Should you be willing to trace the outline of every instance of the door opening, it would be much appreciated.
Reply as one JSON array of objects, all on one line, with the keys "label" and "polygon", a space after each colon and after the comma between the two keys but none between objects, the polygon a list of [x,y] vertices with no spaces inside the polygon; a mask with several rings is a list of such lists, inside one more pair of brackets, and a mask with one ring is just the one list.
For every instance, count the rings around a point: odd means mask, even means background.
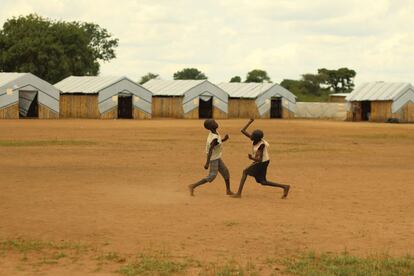
[{"label": "door opening", "polygon": [[282,118],[282,102],[281,98],[272,98],[271,101],[271,107],[270,114],[270,118]]},{"label": "door opening", "polygon": [[38,118],[39,116],[38,96],[38,92],[36,91],[19,91],[19,117],[22,118]]},{"label": "door opening", "polygon": [[133,112],[132,114],[133,109],[132,104],[132,95],[118,95],[118,118],[121,119],[132,119],[133,117]]},{"label": "door opening", "polygon": [[212,118],[213,116],[213,97],[209,97],[209,99],[203,99],[201,96],[199,99],[199,118],[201,119],[205,119]]},{"label": "door opening", "polygon": [[371,102],[369,101],[362,101],[361,104],[361,120],[364,121],[369,121],[371,114]]}]

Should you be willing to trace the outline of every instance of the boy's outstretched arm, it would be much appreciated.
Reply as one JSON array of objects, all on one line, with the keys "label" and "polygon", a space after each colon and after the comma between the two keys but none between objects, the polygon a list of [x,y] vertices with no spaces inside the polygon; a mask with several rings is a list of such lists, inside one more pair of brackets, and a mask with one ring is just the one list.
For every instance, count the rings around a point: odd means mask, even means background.
[{"label": "boy's outstretched arm", "polygon": [[251,138],[251,134],[247,132],[247,128],[253,123],[254,119],[250,119],[248,123],[242,128],[241,132],[246,136],[249,138]]},{"label": "boy's outstretched arm", "polygon": [[210,146],[209,151],[207,155],[206,165],[205,163],[204,168],[206,169],[210,168],[209,167],[211,157],[214,147],[218,144],[218,140],[216,139],[215,139],[211,142]]},{"label": "boy's outstretched arm", "polygon": [[229,135],[227,133],[222,140],[222,142],[224,142],[228,140],[229,139]]}]

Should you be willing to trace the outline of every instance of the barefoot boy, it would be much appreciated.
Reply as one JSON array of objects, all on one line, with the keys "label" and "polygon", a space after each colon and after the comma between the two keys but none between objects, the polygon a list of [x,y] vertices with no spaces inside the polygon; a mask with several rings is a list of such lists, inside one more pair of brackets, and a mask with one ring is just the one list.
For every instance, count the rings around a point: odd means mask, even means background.
[{"label": "barefoot boy", "polygon": [[220,135],[217,131],[218,125],[216,121],[212,119],[207,119],[204,123],[204,127],[210,132],[207,138],[206,148],[207,158],[206,163],[204,167],[207,170],[210,166],[210,170],[208,176],[193,184],[188,186],[191,196],[194,196],[194,190],[195,188],[208,182],[212,182],[216,177],[218,172],[221,174],[225,181],[226,185],[226,194],[231,195],[233,194],[230,189],[230,177],[228,169],[224,163],[221,158],[222,154],[222,142],[227,141],[229,137],[226,133],[225,138],[221,139]]},{"label": "barefoot boy", "polygon": [[289,185],[280,184],[268,181],[266,178],[267,170],[270,160],[269,156],[268,151],[269,144],[263,139],[264,135],[263,131],[259,130],[259,129],[252,132],[252,134],[248,133],[247,129],[252,123],[255,119],[251,119],[241,131],[244,135],[248,137],[253,143],[252,154],[248,154],[248,159],[253,160],[253,164],[246,168],[243,172],[238,192],[232,196],[239,199],[241,196],[244,184],[248,175],[254,177],[257,183],[259,183],[262,185],[282,188],[284,191],[282,198],[286,198],[288,194],[290,187]]}]

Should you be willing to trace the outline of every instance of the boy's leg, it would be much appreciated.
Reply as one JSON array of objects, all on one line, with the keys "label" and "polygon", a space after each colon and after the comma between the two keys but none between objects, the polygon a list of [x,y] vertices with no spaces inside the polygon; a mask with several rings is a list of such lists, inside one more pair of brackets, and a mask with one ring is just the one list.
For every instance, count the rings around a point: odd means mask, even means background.
[{"label": "boy's leg", "polygon": [[225,164],[222,160],[223,159],[219,159],[219,165],[218,170],[220,174],[221,174],[225,181],[226,187],[226,194],[229,195],[233,195],[233,192],[231,191],[230,182],[230,174],[228,169]]},{"label": "boy's leg", "polygon": [[241,198],[242,191],[246,180],[247,178],[247,170],[246,168],[243,172],[242,178],[241,178],[238,190],[236,194],[232,195],[232,197],[237,198]]},{"label": "boy's leg", "polygon": [[282,184],[277,183],[265,180],[261,181],[260,180],[260,185],[261,184],[265,186],[269,186],[282,188],[284,191],[282,198],[285,199],[288,195],[290,189],[290,185]]},{"label": "boy's leg", "polygon": [[205,178],[195,183],[188,186],[189,191],[191,196],[194,196],[194,190],[195,188],[208,182],[212,182],[216,177],[218,172],[218,160],[214,160],[210,162],[210,166],[209,175]]}]

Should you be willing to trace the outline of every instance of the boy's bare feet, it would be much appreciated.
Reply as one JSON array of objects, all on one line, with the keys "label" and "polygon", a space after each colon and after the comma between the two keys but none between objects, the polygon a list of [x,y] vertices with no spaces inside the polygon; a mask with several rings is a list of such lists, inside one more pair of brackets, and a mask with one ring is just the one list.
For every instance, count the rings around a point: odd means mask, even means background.
[{"label": "boy's bare feet", "polygon": [[190,193],[190,196],[194,196],[194,189],[193,185],[188,185],[188,189]]},{"label": "boy's bare feet", "polygon": [[286,199],[288,195],[290,188],[290,186],[286,186],[288,187],[284,188],[284,192],[282,198],[282,199]]},{"label": "boy's bare feet", "polygon": [[236,193],[231,195],[230,196],[230,197],[235,198],[241,198],[241,194]]},{"label": "boy's bare feet", "polygon": [[227,195],[231,196],[236,195],[231,191],[227,191],[226,194]]}]

